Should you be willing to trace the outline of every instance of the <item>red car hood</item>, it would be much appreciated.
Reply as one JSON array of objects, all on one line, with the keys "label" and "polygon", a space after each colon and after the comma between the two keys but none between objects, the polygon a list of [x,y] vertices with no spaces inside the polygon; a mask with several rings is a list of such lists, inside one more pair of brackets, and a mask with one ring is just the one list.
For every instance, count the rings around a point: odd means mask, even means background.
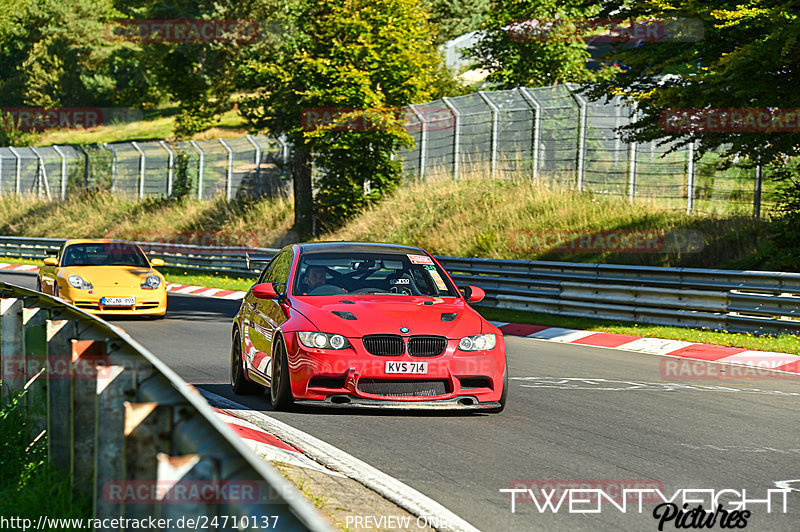
[{"label": "red car hood", "polygon": [[[340,296],[291,297],[291,305],[305,316],[322,332],[336,333],[349,337],[358,337],[371,334],[386,334],[437,335],[455,338],[482,333],[483,318],[461,299],[406,296],[390,296],[370,295]],[[333,312],[352,314],[356,319],[346,319]],[[409,328],[409,333],[400,332],[401,327]]]}]

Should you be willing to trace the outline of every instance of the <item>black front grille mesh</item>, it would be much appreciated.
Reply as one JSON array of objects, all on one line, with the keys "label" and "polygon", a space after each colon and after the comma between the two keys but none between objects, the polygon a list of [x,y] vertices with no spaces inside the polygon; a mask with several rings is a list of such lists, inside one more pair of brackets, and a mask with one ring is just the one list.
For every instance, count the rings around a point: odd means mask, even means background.
[{"label": "black front grille mesh", "polygon": [[382,356],[398,356],[404,354],[405,350],[404,342],[401,336],[395,335],[365,335],[362,340],[365,348],[370,354]]},{"label": "black front grille mesh", "polygon": [[438,336],[424,336],[420,335],[410,337],[408,345],[408,351],[411,356],[422,357],[433,357],[441,355],[445,350],[447,346],[447,342],[446,338]]},{"label": "black front grille mesh", "polygon": [[377,395],[397,397],[413,397],[446,395],[449,391],[449,382],[446,380],[410,380],[388,379],[375,379],[361,378],[358,382],[358,388],[361,392]]}]

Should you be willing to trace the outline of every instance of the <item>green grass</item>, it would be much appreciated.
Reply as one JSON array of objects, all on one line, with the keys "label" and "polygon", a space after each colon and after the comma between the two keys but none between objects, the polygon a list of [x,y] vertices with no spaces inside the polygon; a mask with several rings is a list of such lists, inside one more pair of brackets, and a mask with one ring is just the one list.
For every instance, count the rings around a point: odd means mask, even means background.
[{"label": "green grass", "polygon": [[[142,120],[124,123],[110,124],[88,129],[65,129],[51,130],[26,136],[27,142],[37,145],[70,144],[96,144],[120,142],[155,140],[175,140],[174,128],[177,108],[167,108],[144,112]],[[246,123],[235,109],[222,114],[216,126],[208,130],[193,136],[191,140],[205,140],[219,138],[230,138],[244,136],[247,132]]]},{"label": "green grass", "polygon": [[734,347],[752,350],[771,351],[800,355],[800,336],[785,334],[775,336],[746,333],[735,333],[706,328],[696,329],[584,318],[480,307],[475,307],[487,320],[569,328],[584,330],[669,339]]},{"label": "green grass", "polygon": [[0,516],[30,519],[35,523],[41,514],[53,518],[91,518],[92,504],[88,496],[73,489],[67,476],[51,468],[47,463],[47,440],[46,435],[33,443],[29,433],[31,429],[27,421],[20,398],[16,398],[0,410],[0,477],[3,481],[0,485]]}]

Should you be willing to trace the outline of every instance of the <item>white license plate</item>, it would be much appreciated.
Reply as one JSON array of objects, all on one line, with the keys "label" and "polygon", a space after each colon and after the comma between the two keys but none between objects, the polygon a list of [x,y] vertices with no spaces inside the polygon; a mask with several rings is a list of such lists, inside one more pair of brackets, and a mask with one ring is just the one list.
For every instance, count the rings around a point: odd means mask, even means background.
[{"label": "white license plate", "polygon": [[387,361],[385,364],[385,373],[416,374],[427,374],[428,366],[428,362],[397,362]]},{"label": "white license plate", "polygon": [[101,300],[101,305],[106,306],[134,306],[135,302],[135,297],[102,297]]}]

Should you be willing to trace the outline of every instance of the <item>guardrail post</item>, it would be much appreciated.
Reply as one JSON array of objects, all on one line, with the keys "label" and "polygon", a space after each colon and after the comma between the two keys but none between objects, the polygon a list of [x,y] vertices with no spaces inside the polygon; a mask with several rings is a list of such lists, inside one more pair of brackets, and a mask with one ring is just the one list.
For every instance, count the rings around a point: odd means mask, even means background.
[{"label": "guardrail post", "polygon": [[538,180],[539,168],[541,133],[541,107],[539,103],[526,87],[521,87],[520,92],[527,103],[533,108],[534,116],[533,115],[532,147],[531,151],[532,157],[532,182],[535,186]]},{"label": "guardrail post", "polygon": [[21,157],[17,150],[13,147],[9,147],[9,149],[15,157],[15,193],[18,197],[20,195],[21,179]]},{"label": "guardrail post", "polygon": [[577,163],[576,167],[577,177],[577,188],[579,192],[583,192],[585,177],[585,152],[587,121],[587,103],[581,96],[574,92],[570,92],[579,107],[578,142]]},{"label": "guardrail post", "polygon": [[22,391],[25,383],[25,361],[22,348],[23,342],[23,303],[21,299],[11,298],[2,298],[0,302],[0,367],[2,371],[2,403],[6,404],[12,398]]},{"label": "guardrail post", "polygon": [[39,437],[47,430],[47,388],[46,384],[48,359],[47,328],[47,321],[49,317],[49,310],[41,308],[23,308],[24,338],[25,385],[27,388],[26,399],[29,421],[31,429],[30,434],[31,439]]},{"label": "guardrail post", "polygon": [[139,199],[143,199],[145,190],[145,182],[146,160],[146,155],[144,151],[139,147],[138,143],[134,141],[130,143],[136,151],[140,154],[139,177]]},{"label": "guardrail post", "polygon": [[233,151],[232,149],[225,140],[220,138],[219,141],[224,146],[228,153],[228,162],[226,174],[226,199],[230,201],[232,198],[232,184],[233,162]]},{"label": "guardrail post", "polygon": [[492,179],[495,179],[497,174],[498,158],[499,114],[499,109],[483,91],[478,91],[478,94],[491,110],[492,118],[491,141],[491,151],[490,155],[491,167],[491,175]]},{"label": "guardrail post", "polygon": [[[219,465],[216,460],[202,457],[198,454],[178,456],[170,456],[165,453],[158,453],[157,458],[157,482],[161,485],[173,487],[164,493],[165,498],[169,499],[169,503],[160,505],[158,514],[159,518],[169,518],[178,519],[186,515],[206,515],[210,517],[210,512],[219,504],[224,504],[231,501],[219,500],[192,502],[188,500],[182,501],[174,495],[178,491],[174,488],[182,483],[204,482],[219,483]],[[215,494],[221,492],[217,490],[212,490]]]},{"label": "guardrail post", "polygon": [[48,423],[47,427],[48,441],[48,461],[72,480],[73,476],[73,437],[72,362],[72,346],[71,341],[75,336],[74,322],[69,320],[48,320],[47,325],[48,365],[46,374],[47,382]]},{"label": "guardrail post", "polygon": [[687,174],[687,208],[686,213],[691,214],[694,208],[695,182],[695,171],[696,173],[694,157],[695,159],[695,141],[689,142],[688,151]]},{"label": "guardrail post", "polygon": [[[172,407],[152,402],[139,403],[126,401],[124,405],[125,419],[124,459],[125,467],[125,481],[141,482],[142,481],[155,483],[158,477],[158,463],[156,457],[159,452],[171,453]],[[149,516],[154,514],[154,501],[139,501],[134,504],[125,504],[125,516],[129,518],[140,518]],[[147,490],[148,494],[153,491]]]},{"label": "guardrail post", "polygon": [[190,144],[199,154],[198,179],[198,200],[202,200],[204,165],[205,167],[205,152],[199,145],[196,141],[192,140],[191,139]]},{"label": "guardrail post", "polygon": [[461,112],[452,103],[448,97],[443,97],[442,101],[454,115],[454,127],[453,150],[453,175],[455,180],[458,180],[459,176],[460,143],[461,139]]},{"label": "guardrail post", "polygon": [[420,135],[419,156],[419,179],[425,179],[425,174],[427,154],[427,135],[428,137],[427,122],[423,114],[412,104],[408,106],[418,119],[420,122]]},{"label": "guardrail post", "polygon": [[123,366],[112,365],[104,367],[98,375],[96,392],[94,397],[96,418],[96,435],[94,464],[95,470],[93,504],[95,517],[99,519],[121,517],[123,505],[110,497],[110,490],[114,483],[121,483],[124,479],[124,403],[133,396],[133,385],[130,379],[133,372],[126,372]]},{"label": "guardrail post", "polygon": [[[61,167],[60,196],[62,201],[65,200],[66,193],[67,177],[67,167],[66,156],[59,146],[55,145],[54,144],[53,148],[59,155],[61,159]],[[113,181],[112,184],[113,187]]]},{"label": "guardrail post", "polygon": [[105,341],[72,339],[71,344],[71,355],[73,382],[73,416],[74,452],[74,468],[73,485],[91,494],[96,446],[95,422],[97,405],[95,399],[95,393],[98,381],[98,362],[101,370],[105,365],[103,361],[106,351]]},{"label": "guardrail post", "polygon": [[160,140],[160,144],[167,152],[169,156],[168,163],[168,169],[167,192],[167,197],[172,195],[173,182],[174,168],[174,153],[173,151],[164,140]]},{"label": "guardrail post", "polygon": [[754,194],[753,217],[760,219],[761,209],[762,185],[762,166],[758,163],[755,168]]}]

